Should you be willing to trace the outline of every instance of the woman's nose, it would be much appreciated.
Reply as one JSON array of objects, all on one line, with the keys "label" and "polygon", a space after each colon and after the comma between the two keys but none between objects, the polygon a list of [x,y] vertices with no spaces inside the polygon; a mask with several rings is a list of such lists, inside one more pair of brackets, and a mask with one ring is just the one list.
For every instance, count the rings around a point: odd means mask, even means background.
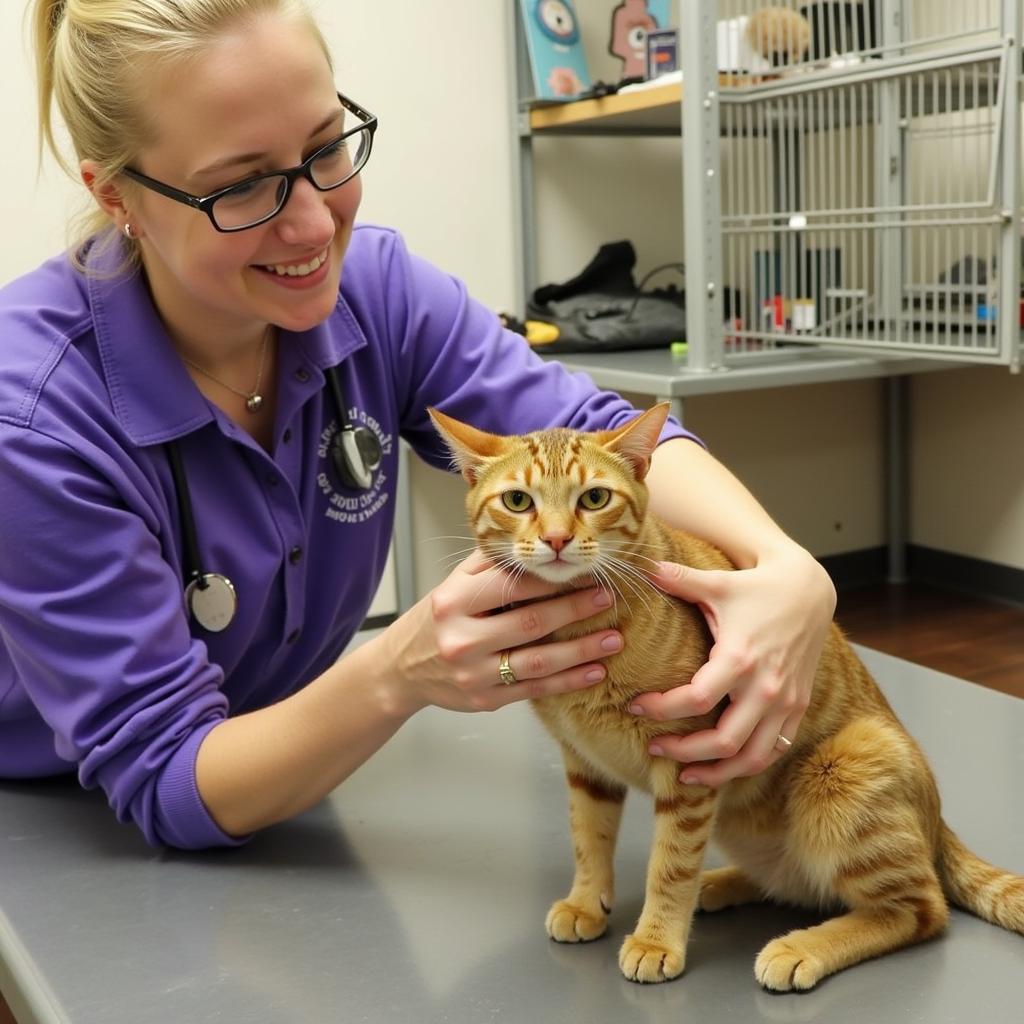
[{"label": "woman's nose", "polygon": [[328,193],[321,192],[308,181],[300,178],[295,183],[284,207],[275,219],[280,237],[289,244],[303,244],[311,247],[328,242],[334,232],[334,220],[327,199]]}]

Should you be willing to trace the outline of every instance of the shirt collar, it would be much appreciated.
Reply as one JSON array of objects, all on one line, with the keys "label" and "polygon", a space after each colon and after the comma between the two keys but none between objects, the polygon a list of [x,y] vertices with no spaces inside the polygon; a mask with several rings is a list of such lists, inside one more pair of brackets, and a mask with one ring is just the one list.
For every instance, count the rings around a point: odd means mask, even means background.
[{"label": "shirt collar", "polygon": [[[153,445],[181,437],[215,420],[212,409],[191,378],[176,351],[154,307],[145,279],[140,269],[118,270],[123,254],[118,244],[101,247],[93,246],[86,258],[88,287],[98,347],[115,416],[135,444],[142,446]],[[340,295],[334,314],[328,320],[301,334],[280,331],[281,348],[295,346],[318,371],[337,364],[368,342],[348,304]]]}]

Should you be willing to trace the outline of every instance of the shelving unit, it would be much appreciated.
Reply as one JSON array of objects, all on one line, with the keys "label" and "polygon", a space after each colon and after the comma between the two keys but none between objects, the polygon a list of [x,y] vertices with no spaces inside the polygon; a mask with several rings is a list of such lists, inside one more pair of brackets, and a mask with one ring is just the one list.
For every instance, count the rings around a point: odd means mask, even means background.
[{"label": "shelving unit", "polygon": [[[806,59],[771,78],[722,73],[717,67],[717,20],[752,14],[769,0],[683,0],[678,13],[684,84],[658,85],[602,98],[536,108],[522,103],[518,112],[519,170],[522,198],[522,299],[536,284],[532,138],[553,135],[682,136],[684,263],[702,270],[687,277],[688,371],[700,373],[726,369],[756,353],[810,346],[856,352],[1020,366],[1021,201],[1020,106],[1022,0],[862,0],[863,18],[872,25],[843,67],[830,66],[808,49]],[[520,31],[518,3],[509,2],[521,97],[530,78]],[[739,298],[725,333],[723,290]],[[794,0],[784,6],[811,9]]]}]

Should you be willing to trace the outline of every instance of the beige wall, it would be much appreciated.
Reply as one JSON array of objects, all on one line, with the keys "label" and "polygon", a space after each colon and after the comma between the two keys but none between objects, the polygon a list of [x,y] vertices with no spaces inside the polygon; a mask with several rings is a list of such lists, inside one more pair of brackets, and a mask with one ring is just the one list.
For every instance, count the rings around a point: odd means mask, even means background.
[{"label": "beige wall", "polygon": [[911,536],[917,544],[1024,569],[1024,458],[1021,441],[1024,436],[1024,377],[999,369],[977,368],[932,374],[914,380],[911,395],[913,446],[911,505]]},{"label": "beige wall", "polygon": [[[321,0],[315,5],[337,58],[338,84],[382,117],[375,154],[365,176],[364,218],[400,227],[414,249],[467,281],[471,291],[492,308],[510,308],[515,294],[513,144],[509,114],[512,92],[505,57],[506,5],[495,0],[446,0],[444,31],[437,29],[438,6],[407,0]],[[777,520],[820,555],[883,544],[881,477],[881,386],[873,381],[697,399],[687,406],[688,421],[753,490]],[[1021,381],[1000,371],[929,375],[914,383],[914,540],[1024,568],[1024,518],[1021,514]],[[537,147],[542,279],[559,280],[576,273],[602,241],[631,237],[640,251],[640,270],[682,256],[680,141],[551,140]],[[13,144],[3,163],[0,208],[8,243],[0,252],[0,282],[24,271],[61,246],[64,220],[79,191],[47,165],[37,184],[34,157],[34,97],[21,28],[21,4],[0,4],[0,109]],[[460,482],[418,465],[414,468],[417,572],[422,587],[440,578],[445,555],[459,543],[433,539],[463,533]],[[584,34],[595,75],[608,79],[617,63],[605,54],[607,6],[582,3]],[[949,443],[961,454],[951,464],[942,458]]]}]

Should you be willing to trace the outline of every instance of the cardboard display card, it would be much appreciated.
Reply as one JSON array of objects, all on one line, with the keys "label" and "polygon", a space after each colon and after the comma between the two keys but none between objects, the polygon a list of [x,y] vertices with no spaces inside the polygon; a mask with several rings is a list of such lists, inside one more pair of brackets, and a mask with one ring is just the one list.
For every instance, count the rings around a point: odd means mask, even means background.
[{"label": "cardboard display card", "polygon": [[536,98],[551,100],[571,100],[592,86],[580,37],[579,22],[571,0],[520,0],[520,5],[532,72]]}]

